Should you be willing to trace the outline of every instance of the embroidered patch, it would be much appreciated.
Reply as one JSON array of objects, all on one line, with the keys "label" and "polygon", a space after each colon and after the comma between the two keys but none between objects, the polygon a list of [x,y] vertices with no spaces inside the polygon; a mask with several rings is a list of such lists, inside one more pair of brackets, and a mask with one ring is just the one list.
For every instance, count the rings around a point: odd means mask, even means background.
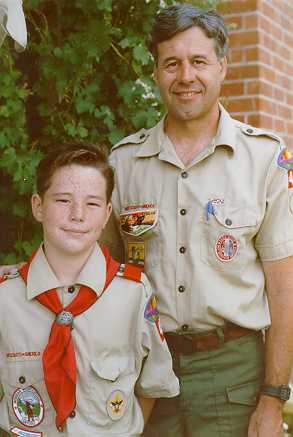
[{"label": "embroidered patch", "polygon": [[234,236],[230,234],[222,234],[218,239],[215,245],[215,252],[217,257],[220,261],[227,262],[231,261],[236,255],[238,251],[238,243]]},{"label": "embroidered patch", "polygon": [[19,422],[28,427],[34,427],[38,425],[42,422],[44,415],[44,404],[42,398],[34,387],[30,386],[23,389],[17,389],[14,393],[12,398],[12,402],[13,410]]},{"label": "embroidered patch", "polygon": [[115,390],[117,391],[112,392],[107,401],[107,412],[110,418],[114,421],[121,419],[124,414],[126,409],[127,401],[125,394],[121,391],[119,390]]},{"label": "embroidered patch", "polygon": [[12,434],[12,436],[25,437],[42,437],[43,435],[43,433],[41,432],[37,432],[24,430],[17,427],[13,427],[10,431]]},{"label": "embroidered patch", "polygon": [[279,154],[277,162],[279,166],[288,170],[291,169],[293,169],[293,157],[291,153],[288,149],[284,148],[286,149],[281,150],[280,154]]},{"label": "embroidered patch", "polygon": [[37,357],[40,357],[41,353],[42,352],[36,351],[26,351],[24,352],[10,352],[6,354],[6,357],[9,359],[16,359],[20,358],[21,359],[25,357],[25,358],[29,358],[34,359]]},{"label": "embroidered patch", "polygon": [[128,262],[131,263],[137,264],[144,265],[145,257],[145,246],[144,242],[128,242]]},{"label": "embroidered patch", "polygon": [[127,207],[124,212],[120,213],[120,226],[124,233],[135,236],[139,236],[150,229],[156,225],[158,217],[158,210],[155,208],[139,208],[130,210],[126,209],[131,207]]},{"label": "embroidered patch", "polygon": [[289,169],[288,172],[288,188],[291,189],[293,188],[293,169]]},{"label": "embroidered patch", "polygon": [[164,340],[164,334],[161,328],[159,314],[157,306],[157,300],[156,295],[152,294],[149,299],[145,309],[144,314],[145,319],[152,323],[155,323],[157,329],[159,334],[162,341]]}]

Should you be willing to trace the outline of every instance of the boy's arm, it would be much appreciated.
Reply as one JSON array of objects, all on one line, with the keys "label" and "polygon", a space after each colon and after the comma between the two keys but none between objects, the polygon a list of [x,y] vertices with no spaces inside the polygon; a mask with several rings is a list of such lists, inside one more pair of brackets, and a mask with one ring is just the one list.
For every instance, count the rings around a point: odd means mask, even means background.
[{"label": "boy's arm", "polygon": [[156,399],[152,398],[146,398],[139,396],[137,398],[141,408],[144,420],[145,425],[146,424],[150,416],[152,410],[154,406],[155,402]]}]

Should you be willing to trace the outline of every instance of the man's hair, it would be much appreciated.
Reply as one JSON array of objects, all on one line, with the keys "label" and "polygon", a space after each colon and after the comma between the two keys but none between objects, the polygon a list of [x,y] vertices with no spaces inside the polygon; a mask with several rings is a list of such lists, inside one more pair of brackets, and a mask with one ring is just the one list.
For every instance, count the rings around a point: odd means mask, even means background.
[{"label": "man's hair", "polygon": [[36,175],[36,186],[38,194],[42,197],[49,188],[54,174],[59,169],[68,165],[75,164],[92,167],[98,169],[104,177],[106,181],[106,194],[107,202],[111,201],[111,197],[114,186],[114,172],[112,168],[109,164],[106,155],[102,152],[94,145],[90,143],[80,142],[70,142],[53,146],[40,162],[37,168]]},{"label": "man's hair", "polygon": [[187,3],[177,4],[165,8],[160,11],[154,21],[149,42],[149,51],[153,54],[156,64],[158,57],[158,44],[165,41],[169,40],[177,34],[193,27],[197,27],[201,29],[208,38],[214,39],[215,45],[215,50],[216,54],[219,59],[223,58],[227,54],[228,48],[228,31],[222,16],[218,14],[215,10],[211,10],[199,8]]}]

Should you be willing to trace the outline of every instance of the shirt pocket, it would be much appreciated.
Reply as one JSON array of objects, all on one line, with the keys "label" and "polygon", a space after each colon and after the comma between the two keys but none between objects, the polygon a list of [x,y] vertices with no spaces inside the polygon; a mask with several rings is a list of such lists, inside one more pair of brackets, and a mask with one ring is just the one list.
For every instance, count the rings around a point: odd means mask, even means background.
[{"label": "shirt pocket", "polygon": [[232,270],[238,273],[243,270],[248,262],[255,261],[257,254],[253,242],[254,237],[256,234],[260,224],[260,217],[255,209],[248,207],[239,207],[231,206],[220,206],[214,208],[214,213],[210,215],[203,225],[203,231],[201,237],[200,249],[202,261],[214,269],[223,271]]},{"label": "shirt pocket", "polygon": [[45,384],[43,373],[41,357],[37,359],[27,359],[7,361],[2,383],[4,388],[5,395],[8,401],[9,414],[11,423],[20,424],[25,427],[40,431],[53,428],[55,419],[55,412],[49,397]]},{"label": "shirt pocket", "polygon": [[119,426],[121,431],[121,422],[125,425],[131,423],[131,415],[133,410],[134,392],[135,383],[138,376],[136,370],[135,357],[112,357],[92,360],[91,365],[90,389],[92,406],[90,410],[90,415],[91,421],[99,426],[106,426],[115,427],[115,421]]},{"label": "shirt pocket", "polygon": [[160,235],[159,214],[159,210],[154,204],[146,203],[126,206],[120,212],[120,229],[125,245],[125,258],[127,263],[140,265],[146,269],[149,269],[158,265],[160,258]]}]

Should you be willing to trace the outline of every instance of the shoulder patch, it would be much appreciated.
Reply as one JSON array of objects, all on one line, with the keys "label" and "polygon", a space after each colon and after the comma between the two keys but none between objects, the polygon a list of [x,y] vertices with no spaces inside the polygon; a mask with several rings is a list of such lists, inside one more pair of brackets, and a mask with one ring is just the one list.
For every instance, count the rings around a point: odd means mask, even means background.
[{"label": "shoulder patch", "polygon": [[145,129],[141,129],[141,130],[137,132],[134,134],[128,136],[119,141],[119,142],[112,147],[112,151],[121,146],[128,144],[141,144],[145,142],[149,136],[150,135],[149,131]]},{"label": "shoulder patch", "polygon": [[259,128],[254,127],[247,125],[242,125],[241,127],[241,131],[245,134],[249,136],[265,136],[270,138],[278,142],[278,143],[282,143],[282,139],[278,135],[273,132]]},{"label": "shoulder patch", "polygon": [[142,271],[139,267],[131,265],[132,264],[120,264],[120,266],[116,274],[118,276],[123,277],[123,278],[132,280],[136,282],[141,282]]}]

